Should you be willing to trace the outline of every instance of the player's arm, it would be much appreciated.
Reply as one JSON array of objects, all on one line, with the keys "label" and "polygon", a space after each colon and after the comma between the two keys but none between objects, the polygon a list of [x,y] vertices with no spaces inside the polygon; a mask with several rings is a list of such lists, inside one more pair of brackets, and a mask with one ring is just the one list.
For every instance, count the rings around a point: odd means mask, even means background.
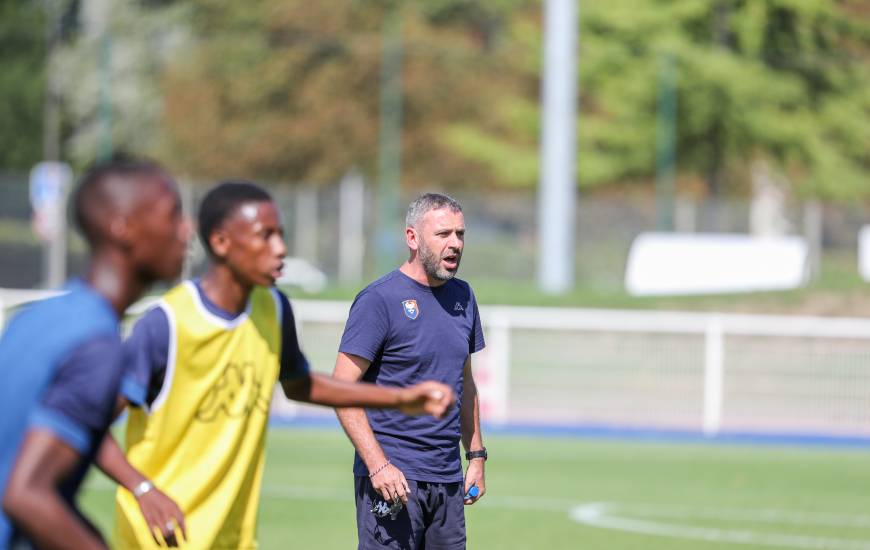
[{"label": "player's arm", "polygon": [[[410,490],[404,475],[399,469],[391,464],[374,435],[363,408],[348,407],[336,409],[337,416],[344,430],[368,469],[373,488],[387,501],[399,498],[407,504],[407,496]],[[333,376],[337,381],[356,382],[361,378],[370,365],[370,361],[355,355],[339,352],[337,358]]]},{"label": "player's arm", "polygon": [[[466,360],[464,367],[463,382],[463,392],[460,407],[461,439],[465,451],[478,451],[484,449],[482,434],[480,426],[479,403],[479,397],[472,373],[470,355]],[[485,492],[485,458],[474,458],[469,461],[465,477],[465,494],[473,486],[477,486],[479,494],[475,497],[464,500],[466,504],[472,504],[481,498]]]},{"label": "player's arm", "polygon": [[[107,433],[102,443],[96,458],[96,464],[107,476],[133,494],[136,499],[151,534],[156,544],[160,545],[159,534],[168,547],[178,546],[175,528],[176,523],[183,537],[187,539],[186,527],[183,513],[175,502],[153,485],[151,481],[128,462],[123,451],[111,433]],[[127,403],[120,396],[119,402]]]},{"label": "player's arm", "polygon": [[281,385],[286,396],[293,400],[334,407],[351,407],[396,408],[409,415],[430,414],[440,418],[454,401],[452,392],[446,385],[431,381],[425,382],[406,388],[389,388],[370,384],[332,378],[319,373],[312,373],[299,378],[282,380]]},{"label": "player's arm", "polygon": [[27,432],[15,464],[11,472],[3,502],[3,511],[38,547],[48,550],[105,549],[106,545],[97,534],[92,530],[74,513],[60,496],[57,486],[76,468],[82,456],[72,447],[49,430],[34,428]]},{"label": "player's arm", "polygon": [[[115,405],[114,418],[118,417],[127,406],[147,407],[149,401],[149,388],[153,381],[159,388],[165,375],[169,341],[169,325],[165,312],[159,308],[153,308],[144,314],[135,325],[131,334],[124,344],[124,372]],[[175,502],[159,489],[144,475],[129,463],[123,451],[110,431],[104,438],[96,458],[96,465],[110,478],[134,495],[153,539],[159,546],[161,538],[169,546],[177,546],[175,523],[179,529],[183,538],[188,539],[183,513]]]},{"label": "player's arm", "polygon": [[121,350],[117,335],[102,334],[81,342],[67,354],[66,358],[57,368],[52,379],[43,392],[37,406],[31,411],[26,434],[10,475],[3,503],[4,510],[39,548],[105,548],[98,533],[72,510],[60,491],[61,484],[81,466],[84,457],[90,454],[97,443],[93,438],[102,436],[111,418],[113,400],[118,390],[120,374]]}]

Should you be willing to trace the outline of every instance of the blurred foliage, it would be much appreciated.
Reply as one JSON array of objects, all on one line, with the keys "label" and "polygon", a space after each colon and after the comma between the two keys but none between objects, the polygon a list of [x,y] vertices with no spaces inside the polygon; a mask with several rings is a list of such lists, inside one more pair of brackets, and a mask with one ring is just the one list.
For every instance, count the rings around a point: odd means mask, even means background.
[{"label": "blurred foliage", "polygon": [[[591,186],[652,178],[655,168],[656,122],[660,72],[667,57],[676,63],[678,172],[681,180],[706,180],[708,193],[717,194],[726,177],[743,174],[752,160],[760,158],[772,162],[806,194],[839,198],[867,194],[866,177],[870,161],[870,7],[867,3],[820,0],[770,0],[698,2],[694,0],[612,0],[608,2],[582,2],[580,20],[580,96],[578,176],[581,185]],[[538,99],[532,94],[502,94],[485,124],[467,120],[464,132],[456,135],[455,142],[497,172],[506,165],[490,159],[521,142],[535,143]],[[540,71],[540,28],[535,21],[521,15],[511,19],[506,42],[517,48],[512,68],[524,75],[525,90],[531,89]],[[533,182],[535,150],[527,146],[523,154],[512,155],[507,163],[519,164],[527,170],[526,183]]]},{"label": "blurred foliage", "polygon": [[94,159],[104,141],[110,141],[114,148],[146,155],[161,157],[166,134],[163,127],[163,78],[171,61],[189,46],[189,32],[190,4],[180,0],[80,0],[70,38],[63,43],[56,53],[61,80],[64,84],[61,92],[67,129],[64,143],[68,158],[79,168]]},{"label": "blurred foliage", "polygon": [[[538,180],[540,79],[542,67],[542,1],[537,0],[318,1],[118,0],[113,10],[98,9],[106,0],[67,1],[78,13],[78,31],[63,52],[66,157],[86,159],[94,155],[99,131],[99,98],[105,86],[111,95],[112,133],[115,146],[158,156],[190,176],[211,178],[241,176],[266,180],[331,182],[354,167],[376,180],[382,47],[386,14],[396,9],[402,22],[402,181],[405,188],[469,186],[484,188],[533,187]],[[701,194],[744,193],[747,188],[723,183],[743,181],[758,160],[792,182],[797,194],[846,199],[867,195],[870,151],[870,3],[860,0],[611,0],[607,2],[580,1],[578,181],[584,187],[651,182],[656,170],[656,126],[662,65],[670,59],[676,68],[677,184]],[[0,153],[4,167],[27,166],[38,157],[43,74],[44,31],[38,2],[1,0]],[[108,74],[101,72],[99,47],[106,41],[92,20],[100,12],[107,21],[112,57]]]},{"label": "blurred foliage", "polygon": [[166,125],[176,165],[195,174],[216,177],[238,174],[278,180],[330,182],[355,166],[372,178],[376,177],[383,23],[389,9],[401,9],[403,109],[403,182],[408,185],[484,183],[491,175],[488,169],[452,151],[440,137],[453,121],[473,118],[495,91],[499,68],[492,60],[498,56],[487,52],[491,21],[516,2],[497,2],[485,8],[475,2],[446,1],[392,5],[386,2],[269,0],[241,5],[207,0],[196,0],[197,13],[193,21],[199,41],[192,55],[175,65],[166,82]]},{"label": "blurred foliage", "polygon": [[870,161],[870,24],[867,2],[836,2],[825,0],[710,1],[617,0],[605,3],[586,2],[581,24],[581,84],[584,109],[580,124],[580,177],[587,184],[607,183],[617,179],[649,176],[653,163],[658,74],[664,56],[671,56],[677,63],[677,156],[680,176],[706,180],[713,195],[726,174],[742,171],[756,157],[772,161],[806,194],[834,197],[853,196],[870,192],[865,180]]},{"label": "blurred foliage", "polygon": [[[676,62],[678,174],[681,180],[706,181],[708,193],[719,194],[723,180],[745,173],[752,160],[764,159],[797,185],[799,193],[842,198],[865,194],[870,152],[870,29],[866,3],[819,0],[710,1],[615,0],[581,3],[578,181],[585,186],[648,180],[654,175],[659,72],[666,56]],[[377,108],[382,20],[389,2],[271,0],[241,6],[208,0],[197,0],[196,34],[201,38],[194,55],[171,71],[166,90],[167,126],[179,164],[196,173],[217,176],[241,172],[269,178],[329,181],[355,165],[374,175],[378,130]],[[542,37],[540,3],[516,0],[482,3],[462,0],[403,3],[403,180],[405,185],[533,186],[538,178],[539,89]]]},{"label": "blurred foliage", "polygon": [[42,110],[45,75],[42,69],[45,62],[45,18],[39,3],[26,0],[0,0],[0,164],[4,169],[27,170],[42,158]]}]

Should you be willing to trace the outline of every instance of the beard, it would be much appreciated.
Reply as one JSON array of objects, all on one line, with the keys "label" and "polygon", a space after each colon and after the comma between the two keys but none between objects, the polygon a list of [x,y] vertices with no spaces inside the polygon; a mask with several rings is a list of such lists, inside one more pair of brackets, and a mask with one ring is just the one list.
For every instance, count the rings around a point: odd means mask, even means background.
[{"label": "beard", "polygon": [[419,244],[418,251],[422,265],[426,274],[431,278],[445,282],[454,278],[458,270],[461,257],[461,252],[457,252],[456,269],[451,271],[441,266],[441,257],[432,250],[421,240]]}]

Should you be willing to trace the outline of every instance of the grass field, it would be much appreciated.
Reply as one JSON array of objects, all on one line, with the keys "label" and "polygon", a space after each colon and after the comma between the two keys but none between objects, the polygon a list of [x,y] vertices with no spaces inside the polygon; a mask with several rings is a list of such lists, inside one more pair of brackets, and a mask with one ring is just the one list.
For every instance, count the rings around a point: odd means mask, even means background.
[{"label": "grass field", "polygon": [[[487,437],[491,458],[487,467],[488,495],[477,505],[466,509],[470,549],[557,549],[668,550],[752,548],[870,549],[870,450],[858,449],[741,446],[505,436]],[[350,466],[353,451],[339,429],[281,428],[270,429],[259,529],[260,546],[266,550],[292,548],[347,549],[356,547]],[[93,475],[81,497],[83,508],[106,532],[110,532],[113,492],[108,481]]]}]

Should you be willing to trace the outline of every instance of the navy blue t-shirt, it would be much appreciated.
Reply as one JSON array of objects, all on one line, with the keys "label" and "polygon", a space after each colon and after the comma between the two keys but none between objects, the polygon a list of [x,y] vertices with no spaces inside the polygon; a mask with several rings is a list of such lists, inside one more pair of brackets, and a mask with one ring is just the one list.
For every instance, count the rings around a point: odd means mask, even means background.
[{"label": "navy blue t-shirt", "polygon": [[[431,416],[409,417],[396,410],[366,409],[367,417],[377,439],[389,459],[409,479],[434,482],[454,482],[463,480],[459,448],[460,434],[460,406],[462,393],[464,365],[470,354],[480,350],[485,346],[477,304],[470,286],[464,281],[453,279],[438,287],[432,287],[418,283],[399,270],[395,270],[369,285],[354,300],[338,351],[364,358],[371,362],[362,380],[386,386],[403,387],[427,380],[443,382],[454,390],[458,403],[439,420]],[[353,472],[361,477],[369,474],[357,452]]]},{"label": "navy blue t-shirt", "polygon": [[[0,424],[0,497],[4,494],[8,478],[24,437],[28,429],[47,430],[75,450],[81,457],[78,466],[61,483],[60,492],[68,504],[75,510],[74,497],[112,419],[122,371],[122,350],[117,315],[105,299],[82,281],[74,280],[67,285],[68,294],[39,302],[23,310],[11,321],[0,342]],[[0,548],[5,547],[13,535],[14,527],[0,512]]]},{"label": "navy blue t-shirt", "polygon": [[[169,345],[169,322],[163,308],[155,307],[146,312],[135,325],[131,334],[124,343],[126,355],[126,367],[121,386],[121,393],[130,403],[137,406],[150,405],[158,395],[163,385],[166,371]],[[282,292],[275,290],[279,298],[281,310],[282,340],[279,380],[288,380],[308,375],[310,370],[308,362],[299,345],[293,311],[288,299]],[[203,291],[199,280],[193,280],[199,300],[210,313],[226,321],[232,321],[241,314],[234,314],[221,308],[210,300]]]}]

